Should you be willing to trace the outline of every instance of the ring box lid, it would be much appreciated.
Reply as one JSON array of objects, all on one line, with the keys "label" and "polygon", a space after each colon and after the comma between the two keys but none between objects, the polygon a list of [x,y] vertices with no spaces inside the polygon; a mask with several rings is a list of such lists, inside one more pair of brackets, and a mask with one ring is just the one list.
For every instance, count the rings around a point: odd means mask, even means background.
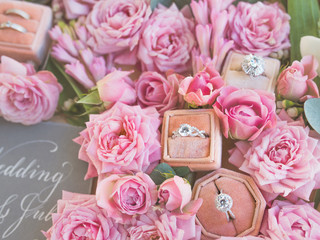
[{"label": "ring box lid", "polygon": [[[11,29],[5,29],[6,33],[7,34],[1,33],[0,42],[0,55],[5,55],[13,58],[19,61],[27,62],[28,61],[33,61],[38,66],[43,62],[50,45],[50,40],[48,32],[52,25],[52,20],[53,16],[51,8],[47,6],[27,2],[3,0],[0,3],[0,22],[8,21],[18,24],[27,29],[27,33],[21,33]],[[12,8],[24,11],[30,15],[30,19],[27,20],[15,15],[4,15],[5,11]]]},{"label": "ring box lid", "polygon": [[[193,190],[193,199],[203,198],[203,203],[196,216],[196,221],[202,228],[202,234],[207,239],[215,239],[221,236],[240,237],[250,235],[257,235],[259,232],[266,204],[265,200],[253,179],[249,176],[229,170],[221,168],[197,180]],[[231,219],[228,223],[225,213],[218,210],[215,205],[215,200],[221,190],[224,193],[229,195],[233,200],[233,205],[231,210],[235,216],[235,219]]]},{"label": "ring box lid", "polygon": [[[212,109],[199,109],[195,110],[174,110],[165,112],[163,120],[162,133],[162,160],[172,166],[177,166],[188,165],[191,170],[210,170],[219,168],[221,165],[222,139],[220,130],[219,121],[217,117]],[[199,136],[193,137],[177,137],[172,140],[172,132],[178,130],[181,124],[188,124],[201,130],[203,130],[209,136],[205,138],[200,138]],[[210,167],[206,166],[203,165],[210,164]]]},{"label": "ring box lid", "polygon": [[246,74],[242,69],[241,65],[246,55],[231,51],[228,55],[225,62],[222,73],[222,77],[225,81],[226,85],[234,86],[240,88],[256,89],[269,91],[270,92],[274,92],[277,76],[279,72],[280,66],[280,62],[278,59],[267,57],[263,57],[265,64],[265,71],[261,76],[252,77]]}]

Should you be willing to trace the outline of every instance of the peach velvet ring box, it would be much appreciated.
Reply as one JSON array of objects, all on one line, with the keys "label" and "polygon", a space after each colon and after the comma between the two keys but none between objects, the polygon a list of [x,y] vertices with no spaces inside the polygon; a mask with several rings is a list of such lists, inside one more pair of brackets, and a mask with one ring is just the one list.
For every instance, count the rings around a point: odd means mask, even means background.
[{"label": "peach velvet ring box", "polygon": [[188,166],[193,171],[207,171],[220,168],[221,164],[222,142],[219,120],[212,109],[201,109],[197,110],[177,110],[167,111],[164,115],[162,129],[162,161],[174,167],[183,166]]},{"label": "peach velvet ring box", "polygon": [[49,7],[37,4],[26,2],[18,1],[0,0],[0,56],[5,55],[22,62],[28,62],[32,63],[37,67],[41,65],[45,61],[50,45],[50,38],[48,32],[52,25],[52,11]]},{"label": "peach velvet ring box", "polygon": [[[253,179],[249,176],[226,169],[221,168],[197,180],[193,189],[193,199],[203,198],[203,203],[196,216],[196,221],[202,228],[202,239],[208,240],[220,238],[220,236],[239,237],[250,235],[257,235],[259,232],[266,204],[265,200]],[[217,196],[222,193],[230,196],[233,202],[230,209],[234,218],[227,219],[226,213],[217,208],[220,206],[216,204]]]},{"label": "peach velvet ring box", "polygon": [[231,85],[239,88],[243,88],[265,90],[273,93],[275,88],[277,75],[278,75],[280,66],[280,61],[277,59],[267,57],[263,57],[264,63],[264,71],[261,75],[257,76],[251,76],[245,73],[242,68],[242,64],[246,55],[231,51],[228,55],[222,72],[222,76],[226,83],[226,85]]}]

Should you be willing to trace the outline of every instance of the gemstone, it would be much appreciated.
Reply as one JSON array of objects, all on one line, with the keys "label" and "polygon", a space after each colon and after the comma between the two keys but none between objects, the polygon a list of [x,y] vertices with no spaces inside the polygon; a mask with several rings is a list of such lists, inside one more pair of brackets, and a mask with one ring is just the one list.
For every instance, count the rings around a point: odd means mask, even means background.
[{"label": "gemstone", "polygon": [[184,137],[189,135],[191,133],[191,129],[190,125],[186,124],[182,124],[179,129],[179,134]]},{"label": "gemstone", "polygon": [[243,61],[242,64],[242,68],[245,73],[251,76],[257,76],[261,75],[264,71],[265,63],[263,58],[259,56],[256,56],[251,54],[245,56]]},{"label": "gemstone", "polygon": [[219,211],[226,212],[230,210],[233,204],[233,200],[232,199],[228,194],[221,193],[216,197],[215,202],[216,206]]}]

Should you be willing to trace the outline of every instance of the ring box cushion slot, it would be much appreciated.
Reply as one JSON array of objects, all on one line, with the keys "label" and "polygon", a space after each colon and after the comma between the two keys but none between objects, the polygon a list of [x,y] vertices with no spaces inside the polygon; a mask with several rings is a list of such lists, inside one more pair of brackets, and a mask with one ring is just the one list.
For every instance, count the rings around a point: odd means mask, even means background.
[{"label": "ring box cushion slot", "polygon": [[[28,2],[12,1],[2,0],[4,1],[0,1],[0,24],[9,21],[13,23],[18,24],[26,29],[27,33],[22,33],[9,28],[0,29],[0,55],[5,55],[13,58],[19,61],[25,62],[30,61],[34,62],[36,66],[40,65],[44,60],[48,51],[50,43],[48,32],[52,25],[52,11],[49,7],[37,4],[29,3]],[[29,14],[30,19],[25,19],[17,15],[10,14],[9,16],[4,13],[9,9],[19,9]]]},{"label": "ring box cushion slot", "polygon": [[228,55],[222,72],[222,76],[225,81],[226,85],[234,86],[240,88],[256,89],[269,91],[270,92],[274,92],[275,87],[276,83],[276,79],[279,72],[280,66],[280,61],[277,59],[266,57],[263,58],[265,62],[265,72],[261,75],[255,77],[247,75],[242,69],[242,63],[244,59],[245,55],[235,52],[231,51]]},{"label": "ring box cushion slot", "polygon": [[[193,199],[201,198],[203,199],[203,203],[197,214],[196,219],[197,222],[202,228],[203,239],[215,239],[221,236],[239,237],[249,235],[257,235],[260,228],[266,203],[261,193],[251,177],[229,170],[222,168],[199,179],[194,186]],[[215,200],[221,190],[224,193],[229,195],[233,200],[233,205],[231,209],[232,213],[235,215],[235,219],[230,219],[229,223],[225,213],[218,210],[215,205]]]},{"label": "ring box cushion slot", "polygon": [[[219,126],[219,122],[213,110],[174,110],[172,111],[167,111],[164,116],[162,130],[162,146],[163,152],[162,161],[167,163],[172,166],[183,166],[187,165],[193,171],[206,171],[216,169],[221,166],[221,135]],[[207,138],[202,138],[198,136],[190,137],[192,136],[182,137],[178,136],[172,139],[172,132],[178,130],[181,124],[188,124],[206,132]]]}]

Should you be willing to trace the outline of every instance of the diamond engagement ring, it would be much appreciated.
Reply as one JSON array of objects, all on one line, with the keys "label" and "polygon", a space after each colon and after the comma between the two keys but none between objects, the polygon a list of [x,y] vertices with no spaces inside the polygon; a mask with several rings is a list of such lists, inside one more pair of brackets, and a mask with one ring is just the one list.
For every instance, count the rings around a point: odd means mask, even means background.
[{"label": "diamond engagement ring", "polygon": [[30,19],[30,15],[24,11],[19,9],[11,8],[12,9],[7,9],[5,12],[6,15],[10,15],[11,14],[19,16],[27,20]]},{"label": "diamond engagement ring", "polygon": [[17,31],[22,33],[26,33],[28,31],[25,28],[18,24],[13,23],[10,21],[6,21],[8,22],[2,23],[0,25],[0,29],[10,28]]},{"label": "diamond engagement ring", "polygon": [[226,215],[228,223],[230,221],[230,217],[233,219],[235,219],[235,215],[232,213],[231,209],[233,205],[233,201],[231,197],[227,194],[222,193],[222,190],[220,190],[220,194],[216,197],[215,202],[216,208],[220,211],[225,213]]},{"label": "diamond engagement ring", "polygon": [[264,73],[265,67],[265,62],[263,58],[262,57],[250,54],[245,56],[243,61],[242,64],[242,69],[246,74],[252,76],[250,77],[255,77],[260,75]]},{"label": "diamond engagement ring", "polygon": [[199,130],[199,129],[188,124],[181,124],[179,128],[175,131],[172,132],[172,138],[181,137],[185,137],[189,136],[193,137],[198,136],[201,138],[206,138],[207,136],[204,130]]}]

